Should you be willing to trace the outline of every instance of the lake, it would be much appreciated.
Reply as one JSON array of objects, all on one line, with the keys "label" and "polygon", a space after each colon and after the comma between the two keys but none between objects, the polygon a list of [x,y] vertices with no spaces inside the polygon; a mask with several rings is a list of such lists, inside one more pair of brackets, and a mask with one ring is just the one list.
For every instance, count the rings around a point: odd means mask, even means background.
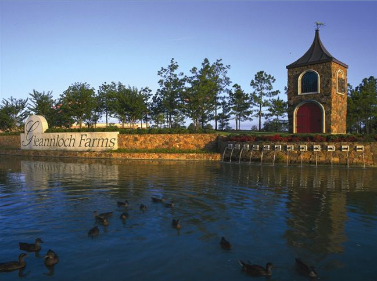
[{"label": "lake", "polygon": [[[377,280],[375,265],[377,254],[377,168],[323,166],[295,166],[241,163],[127,160],[27,158],[0,155],[0,263],[17,259],[21,251],[18,246],[19,242],[33,243],[37,237],[44,241],[40,253],[27,253],[25,270],[0,273],[0,280],[196,280],[249,280],[253,278],[241,270],[238,259],[262,265],[271,262],[275,265],[271,278],[261,277],[257,280],[309,280],[295,269],[295,257],[315,266],[320,280]],[[47,268],[42,261],[49,248],[55,251],[61,260],[52,268]],[[100,213],[113,211],[108,227],[99,224],[92,215],[95,210]],[[175,202],[174,208],[168,208],[162,203],[152,202],[151,197],[164,197],[167,202]],[[224,250],[218,245],[222,236],[232,243],[232,250]],[[88,230],[97,225],[100,231],[97,237],[88,237]],[[182,227],[179,231],[172,226],[172,219],[179,219]],[[117,201],[129,200],[129,207],[117,207]],[[129,217],[124,221],[119,216],[125,211]],[[146,205],[148,210],[140,211],[140,204]]]}]

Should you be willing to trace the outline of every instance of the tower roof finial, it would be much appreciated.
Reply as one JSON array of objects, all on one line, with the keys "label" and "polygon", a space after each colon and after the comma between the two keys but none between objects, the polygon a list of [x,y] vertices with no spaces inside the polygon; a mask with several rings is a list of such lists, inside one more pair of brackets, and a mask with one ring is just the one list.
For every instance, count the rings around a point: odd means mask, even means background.
[{"label": "tower roof finial", "polygon": [[320,26],[324,26],[326,25],[322,22],[317,22],[319,21],[315,22],[316,26],[316,30],[318,31],[320,27]]}]

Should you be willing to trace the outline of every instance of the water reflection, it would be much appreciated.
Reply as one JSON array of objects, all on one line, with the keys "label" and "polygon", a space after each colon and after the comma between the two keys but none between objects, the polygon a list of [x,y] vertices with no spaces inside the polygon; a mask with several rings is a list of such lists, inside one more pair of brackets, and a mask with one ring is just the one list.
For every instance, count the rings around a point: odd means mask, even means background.
[{"label": "water reflection", "polygon": [[[364,280],[368,280],[377,248],[374,241],[377,234],[377,189],[374,180],[377,175],[376,169],[312,166],[299,167],[278,165],[274,166],[210,162],[140,161],[108,160],[34,159],[2,157],[0,161],[0,216],[2,220],[0,238],[4,248],[0,250],[0,256],[12,256],[18,241],[29,239],[37,235],[47,241],[43,253],[54,242],[51,247],[56,248],[62,261],[57,266],[57,272],[52,269],[47,272],[37,261],[41,259],[33,256],[31,279],[40,280],[39,272],[62,279],[82,279],[83,273],[87,279],[102,280],[108,276],[100,271],[103,260],[111,259],[114,264],[108,265],[114,277],[123,272],[120,266],[127,263],[129,278],[152,280],[169,280],[184,275],[190,280],[208,280],[208,274],[215,280],[228,280],[243,279],[237,260],[243,259],[262,264],[270,260],[279,268],[274,274],[278,280],[296,280],[296,273],[292,269],[295,257],[300,257],[312,264],[329,280],[340,280],[354,275],[354,255],[362,253],[367,259],[356,267],[366,275]],[[109,225],[105,227],[97,224],[92,215],[94,210],[100,212],[115,211]],[[232,250],[228,253],[218,252],[221,235],[232,241]],[[175,202],[174,208],[165,208],[163,203],[152,203],[151,196],[165,197],[168,202]],[[98,225],[101,233],[95,239],[88,239],[88,230]],[[79,259],[76,265],[66,262],[80,256],[83,250],[88,252],[85,263]],[[171,272],[170,268],[177,268],[182,261],[189,266],[187,270]],[[172,219],[180,219],[182,227],[179,231],[171,226]],[[118,207],[116,201],[130,200],[130,207]],[[210,269],[205,273],[197,268],[199,264],[208,264]],[[129,216],[126,221],[119,219],[122,212],[127,212]],[[144,212],[138,208],[142,203],[148,206]],[[144,270],[140,263],[148,263],[148,270]],[[158,260],[152,259],[159,252]]]}]

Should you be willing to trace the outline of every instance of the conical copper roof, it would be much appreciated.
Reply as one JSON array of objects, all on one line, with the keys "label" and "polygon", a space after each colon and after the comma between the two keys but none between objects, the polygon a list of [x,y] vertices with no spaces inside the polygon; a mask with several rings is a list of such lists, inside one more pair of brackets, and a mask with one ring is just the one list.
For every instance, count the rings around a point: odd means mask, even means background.
[{"label": "conical copper roof", "polygon": [[346,68],[348,68],[348,65],[338,60],[331,55],[326,49],[320,39],[319,35],[319,31],[317,28],[315,32],[315,37],[313,42],[311,46],[305,54],[300,58],[296,61],[286,67],[287,69],[308,65],[327,62],[332,61],[337,63],[345,67]]}]

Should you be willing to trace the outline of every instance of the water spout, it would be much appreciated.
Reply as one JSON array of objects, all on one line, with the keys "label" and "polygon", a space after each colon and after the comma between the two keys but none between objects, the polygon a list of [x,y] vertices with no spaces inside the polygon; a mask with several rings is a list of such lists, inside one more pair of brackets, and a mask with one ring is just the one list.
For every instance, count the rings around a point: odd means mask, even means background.
[{"label": "water spout", "polygon": [[289,165],[289,150],[287,150],[287,168]]},{"label": "water spout", "polygon": [[301,167],[303,166],[303,154],[301,151],[300,155]]},{"label": "water spout", "polygon": [[229,162],[233,161],[232,160],[232,155],[234,150],[234,146],[231,151]]},{"label": "water spout", "polygon": [[251,150],[249,161],[250,164],[251,162],[253,151]]},{"label": "water spout", "polygon": [[273,165],[272,163],[273,167],[275,165],[276,151],[274,151],[273,158]]},{"label": "water spout", "polygon": [[224,150],[222,158],[222,162],[224,162],[225,153],[228,148],[226,147]]},{"label": "water spout", "polygon": [[260,160],[260,165],[262,165],[263,161],[263,153],[264,153],[262,149],[261,154],[261,159],[260,157],[261,162]]},{"label": "water spout", "polygon": [[240,163],[243,150],[243,148],[240,150],[239,159],[238,163]]},{"label": "water spout", "polygon": [[315,152],[315,164],[317,168],[318,159],[317,152]]},{"label": "water spout", "polygon": [[348,150],[346,155],[347,161],[347,168],[349,168],[349,154]]},{"label": "water spout", "polygon": [[365,170],[366,167],[365,158],[364,151],[363,151],[362,155],[363,161],[363,166]]}]

